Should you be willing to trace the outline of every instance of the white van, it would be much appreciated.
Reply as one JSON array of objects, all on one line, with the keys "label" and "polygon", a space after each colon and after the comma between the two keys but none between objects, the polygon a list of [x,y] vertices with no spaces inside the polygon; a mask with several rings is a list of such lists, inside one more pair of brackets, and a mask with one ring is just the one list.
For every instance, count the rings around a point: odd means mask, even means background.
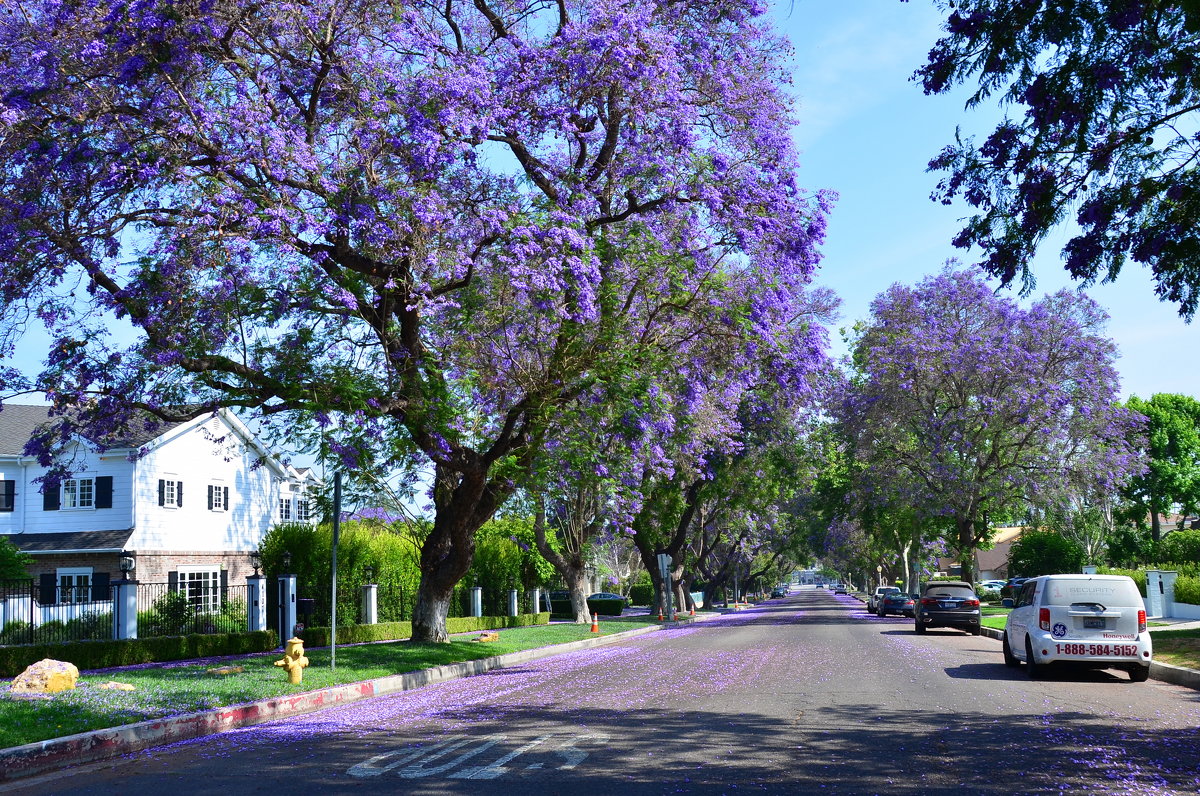
[{"label": "white van", "polygon": [[1069,663],[1095,668],[1118,668],[1128,671],[1131,681],[1142,682],[1148,679],[1153,646],[1147,628],[1145,605],[1135,583],[1128,576],[1075,574],[1041,576],[1028,580],[1021,586],[1006,622],[1003,641],[1004,660],[1009,667],[1024,664],[1031,678],[1037,678],[1049,663]]}]

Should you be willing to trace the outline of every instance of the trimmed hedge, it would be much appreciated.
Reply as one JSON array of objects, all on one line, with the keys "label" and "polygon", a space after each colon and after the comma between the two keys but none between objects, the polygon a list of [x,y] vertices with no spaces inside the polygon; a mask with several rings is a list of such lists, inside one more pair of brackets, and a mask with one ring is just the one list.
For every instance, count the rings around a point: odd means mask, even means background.
[{"label": "trimmed hedge", "polygon": [[31,664],[46,658],[70,662],[82,670],[87,670],[156,662],[161,662],[270,651],[279,647],[275,631],[262,631],[221,634],[194,634],[183,636],[164,636],[141,639],[64,642],[0,647],[0,677],[15,677]]},{"label": "trimmed hedge", "polygon": [[[598,614],[602,616],[620,616],[625,606],[625,600],[607,599],[587,599],[587,603],[589,615],[594,614]],[[571,610],[561,611],[556,611],[551,615],[555,618],[565,618],[574,619],[575,615]]]},{"label": "trimmed hedge", "polygon": [[641,606],[648,606],[653,602],[654,596],[654,588],[652,584],[643,584],[639,583],[630,587],[629,594],[631,604]]},{"label": "trimmed hedge", "polygon": [[[537,614],[524,614],[513,617],[447,617],[447,632],[451,634],[536,625],[549,623],[550,614],[545,612]],[[412,622],[402,621],[367,625],[351,625],[338,628],[338,644],[364,643],[408,639],[412,634]],[[302,631],[301,636],[309,647],[330,646],[330,627],[308,627]]]}]

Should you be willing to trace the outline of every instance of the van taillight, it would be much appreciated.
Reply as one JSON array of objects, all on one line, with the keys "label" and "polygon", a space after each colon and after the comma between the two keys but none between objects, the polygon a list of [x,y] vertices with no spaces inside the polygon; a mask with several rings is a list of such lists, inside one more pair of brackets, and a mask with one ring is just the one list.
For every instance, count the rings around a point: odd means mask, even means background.
[{"label": "van taillight", "polygon": [[1147,616],[1145,610],[1138,610],[1138,633],[1146,632],[1147,628]]},{"label": "van taillight", "polygon": [[1041,608],[1039,611],[1039,626],[1041,630],[1050,631],[1050,608]]}]

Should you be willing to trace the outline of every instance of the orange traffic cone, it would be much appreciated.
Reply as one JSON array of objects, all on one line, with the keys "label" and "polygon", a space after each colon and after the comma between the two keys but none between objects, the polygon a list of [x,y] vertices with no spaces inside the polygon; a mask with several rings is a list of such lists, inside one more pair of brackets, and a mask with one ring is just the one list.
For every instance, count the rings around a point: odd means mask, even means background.
[{"label": "orange traffic cone", "polygon": [[658,617],[658,621],[661,621],[660,622],[664,620],[663,611],[662,607],[660,605],[660,611]]},{"label": "orange traffic cone", "polygon": [[693,617],[696,615],[694,607],[689,610],[689,616]]},{"label": "orange traffic cone", "polygon": [[595,633],[599,633],[598,618],[598,613],[594,613],[590,632]]},{"label": "orange traffic cone", "polygon": [[677,609],[673,609],[673,620],[671,621],[678,622],[678,613]]}]

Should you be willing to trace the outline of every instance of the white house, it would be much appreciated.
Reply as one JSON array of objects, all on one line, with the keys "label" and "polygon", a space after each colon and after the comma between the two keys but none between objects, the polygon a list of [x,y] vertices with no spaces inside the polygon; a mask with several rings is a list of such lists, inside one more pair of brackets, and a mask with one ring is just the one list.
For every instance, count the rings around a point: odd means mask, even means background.
[{"label": "white house", "polygon": [[40,602],[76,603],[107,598],[109,581],[119,578],[121,557],[133,558],[135,578],[144,583],[169,583],[201,599],[226,584],[242,583],[253,570],[249,556],[275,521],[310,521],[309,494],[318,485],[312,472],[283,464],[232,414],[224,410],[183,423],[167,424],[101,452],[81,440],[72,477],[44,494],[35,480],[46,471],[22,452],[28,438],[49,416],[49,407],[6,404],[0,410],[0,533],[34,559],[30,574],[39,581]]}]

